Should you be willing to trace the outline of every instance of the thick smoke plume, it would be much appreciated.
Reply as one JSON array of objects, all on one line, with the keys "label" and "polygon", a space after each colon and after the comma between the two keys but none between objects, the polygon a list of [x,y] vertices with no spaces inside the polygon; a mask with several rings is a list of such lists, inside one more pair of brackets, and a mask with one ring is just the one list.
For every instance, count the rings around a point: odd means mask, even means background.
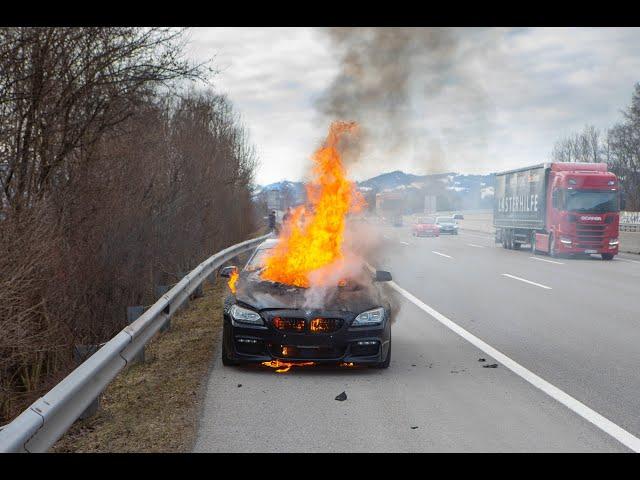
[{"label": "thick smoke plume", "polygon": [[330,28],[325,30],[340,62],[339,74],[317,102],[317,107],[324,119],[351,118],[357,121],[362,127],[361,145],[352,149],[346,157],[347,163],[352,163],[360,158],[389,161],[399,157],[410,159],[424,173],[446,172],[448,155],[454,155],[458,145],[481,147],[486,146],[488,101],[481,85],[475,80],[472,67],[477,57],[485,54],[493,37],[480,30],[432,28],[369,28]]}]

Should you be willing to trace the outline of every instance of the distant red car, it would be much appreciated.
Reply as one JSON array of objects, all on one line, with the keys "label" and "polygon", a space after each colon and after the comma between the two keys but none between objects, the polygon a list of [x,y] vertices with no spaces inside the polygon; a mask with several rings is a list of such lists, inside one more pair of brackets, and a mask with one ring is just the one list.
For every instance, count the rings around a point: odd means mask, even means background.
[{"label": "distant red car", "polygon": [[413,224],[412,229],[413,236],[430,236],[439,237],[440,233],[440,227],[436,223],[434,218],[428,217],[423,218],[418,218],[416,222]]}]

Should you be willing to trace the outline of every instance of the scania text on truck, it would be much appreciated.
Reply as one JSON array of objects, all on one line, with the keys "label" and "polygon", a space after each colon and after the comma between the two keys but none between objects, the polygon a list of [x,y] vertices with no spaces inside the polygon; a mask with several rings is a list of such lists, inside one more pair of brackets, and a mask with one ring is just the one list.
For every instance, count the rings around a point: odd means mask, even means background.
[{"label": "scania text on truck", "polygon": [[603,260],[611,260],[618,252],[619,218],[621,199],[616,175],[608,171],[606,163],[562,163],[556,162],[537,165],[496,174],[494,209],[494,224],[497,243],[508,249],[518,249],[524,244],[528,244],[533,252],[542,252],[554,256],[565,254],[600,254]]}]

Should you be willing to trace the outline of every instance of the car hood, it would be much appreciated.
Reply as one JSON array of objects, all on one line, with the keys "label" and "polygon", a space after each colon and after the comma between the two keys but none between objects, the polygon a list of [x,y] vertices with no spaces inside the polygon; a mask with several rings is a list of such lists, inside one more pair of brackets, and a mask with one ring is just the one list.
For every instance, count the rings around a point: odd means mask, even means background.
[{"label": "car hood", "polygon": [[376,287],[372,285],[369,287],[363,286],[357,289],[350,287],[337,287],[329,291],[322,303],[321,307],[312,303],[308,305],[306,295],[310,291],[306,289],[267,281],[261,281],[256,274],[241,274],[237,284],[236,300],[257,310],[274,309],[305,309],[331,311],[337,311],[359,313],[376,307],[385,306],[382,302]]}]

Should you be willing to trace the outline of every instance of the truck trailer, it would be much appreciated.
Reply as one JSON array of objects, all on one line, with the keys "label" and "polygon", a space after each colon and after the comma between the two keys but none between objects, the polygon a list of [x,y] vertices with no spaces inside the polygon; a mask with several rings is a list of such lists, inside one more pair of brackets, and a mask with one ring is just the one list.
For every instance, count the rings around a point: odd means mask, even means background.
[{"label": "truck trailer", "polygon": [[518,249],[525,244],[529,245],[533,253],[546,253],[552,256],[567,254],[600,254],[603,260],[611,260],[618,253],[619,215],[621,200],[617,176],[607,169],[607,163],[569,163],[553,162],[497,173],[495,183],[494,212],[495,241],[507,249]]}]

